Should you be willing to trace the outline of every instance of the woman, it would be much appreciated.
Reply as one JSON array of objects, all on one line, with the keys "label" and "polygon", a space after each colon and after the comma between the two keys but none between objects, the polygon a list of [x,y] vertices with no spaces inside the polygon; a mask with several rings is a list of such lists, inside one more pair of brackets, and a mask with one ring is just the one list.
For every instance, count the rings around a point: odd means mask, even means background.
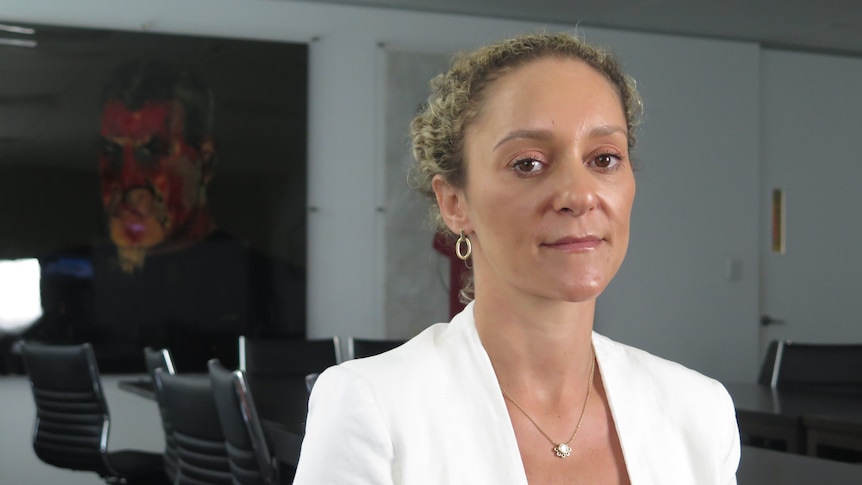
[{"label": "woman", "polygon": [[322,373],[311,398],[306,434],[296,478],[296,484],[633,484],[733,484],[740,451],[734,407],[720,383],[680,366],[593,333],[595,302],[620,267],[627,248],[635,185],[630,156],[640,104],[638,93],[612,57],[566,34],[537,34],[510,39],[457,57],[449,71],[435,78],[428,104],[412,123],[418,190],[435,198],[439,229],[457,235],[456,252],[473,267],[472,302],[448,324],[436,324],[398,349],[376,357],[349,362]]}]

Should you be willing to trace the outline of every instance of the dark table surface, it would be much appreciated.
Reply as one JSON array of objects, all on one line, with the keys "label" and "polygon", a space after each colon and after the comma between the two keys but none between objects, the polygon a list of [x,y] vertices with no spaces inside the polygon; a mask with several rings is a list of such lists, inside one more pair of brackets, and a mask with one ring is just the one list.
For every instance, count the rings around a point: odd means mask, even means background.
[{"label": "dark table surface", "polygon": [[738,485],[773,485],[858,484],[862,483],[862,465],[851,464],[747,446],[743,446],[741,460],[737,475]]},{"label": "dark table surface", "polygon": [[[841,391],[834,389],[777,389],[757,384],[724,384],[733,398],[741,433],[748,444],[752,439],[769,443],[768,447],[778,447],[788,452],[857,462],[857,458],[841,457],[848,450],[852,450],[858,458],[862,452],[862,394],[857,391]],[[846,451],[836,453],[835,448]],[[830,447],[831,451],[822,447]]]},{"label": "dark table surface", "polygon": [[846,421],[857,421],[862,423],[862,393],[852,392],[824,391],[808,389],[775,389],[770,387],[752,383],[730,383],[724,384],[733,399],[735,408],[739,411],[792,418],[812,417],[833,418],[839,418]]}]

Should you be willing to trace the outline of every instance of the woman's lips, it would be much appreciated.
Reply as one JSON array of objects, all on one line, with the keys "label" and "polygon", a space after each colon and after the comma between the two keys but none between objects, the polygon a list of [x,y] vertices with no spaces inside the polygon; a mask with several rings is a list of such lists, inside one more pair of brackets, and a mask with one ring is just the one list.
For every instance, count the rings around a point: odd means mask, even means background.
[{"label": "woman's lips", "polygon": [[565,237],[549,243],[542,244],[542,246],[557,250],[569,252],[580,252],[593,250],[603,243],[603,239],[589,235],[590,236],[572,237]]},{"label": "woman's lips", "polygon": [[132,233],[139,234],[144,232],[146,228],[145,224],[141,223],[126,223],[125,226],[127,232]]}]

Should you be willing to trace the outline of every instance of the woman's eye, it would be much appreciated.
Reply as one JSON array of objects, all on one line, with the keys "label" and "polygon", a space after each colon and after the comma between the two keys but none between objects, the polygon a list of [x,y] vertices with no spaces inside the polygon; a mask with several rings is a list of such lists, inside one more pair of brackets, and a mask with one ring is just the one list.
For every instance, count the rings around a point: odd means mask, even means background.
[{"label": "woman's eye", "polygon": [[160,160],[169,155],[169,147],[167,142],[159,138],[154,137],[150,141],[143,145],[136,147],[134,150],[135,157],[138,162],[144,165],[154,165]]},{"label": "woman's eye", "polygon": [[122,147],[108,140],[103,139],[99,141],[98,147],[100,154],[106,160],[105,168],[114,173],[119,173],[122,169]]},{"label": "woman's eye", "polygon": [[604,153],[597,156],[592,160],[591,164],[596,167],[602,169],[607,169],[614,168],[621,163],[621,157],[617,155],[609,153]]},{"label": "woman's eye", "polygon": [[539,160],[532,158],[524,158],[526,159],[517,160],[513,165],[514,170],[520,173],[524,173],[524,174],[537,172],[542,169],[543,164]]}]

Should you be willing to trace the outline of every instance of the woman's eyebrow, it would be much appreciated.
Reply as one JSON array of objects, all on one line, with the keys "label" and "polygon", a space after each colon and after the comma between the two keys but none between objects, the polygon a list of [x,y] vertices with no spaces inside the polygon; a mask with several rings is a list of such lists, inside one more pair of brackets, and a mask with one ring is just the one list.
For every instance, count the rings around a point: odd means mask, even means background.
[{"label": "woman's eyebrow", "polygon": [[508,133],[499,141],[498,141],[494,147],[495,150],[504,143],[514,139],[525,139],[548,140],[552,138],[551,131],[540,129],[532,130],[526,129],[524,130],[516,130]]},{"label": "woman's eyebrow", "polygon": [[603,137],[612,135],[617,133],[621,133],[627,137],[627,130],[621,126],[615,125],[601,125],[591,129],[589,132],[589,137]]},{"label": "woman's eyebrow", "polygon": [[[539,129],[525,129],[521,130],[515,130],[508,133],[499,141],[494,145],[494,150],[505,143],[514,139],[529,139],[546,141],[551,139],[553,135],[549,130]],[[617,133],[621,133],[627,137],[627,130],[619,125],[601,125],[592,128],[588,133],[588,137],[594,138],[610,136]]]}]

